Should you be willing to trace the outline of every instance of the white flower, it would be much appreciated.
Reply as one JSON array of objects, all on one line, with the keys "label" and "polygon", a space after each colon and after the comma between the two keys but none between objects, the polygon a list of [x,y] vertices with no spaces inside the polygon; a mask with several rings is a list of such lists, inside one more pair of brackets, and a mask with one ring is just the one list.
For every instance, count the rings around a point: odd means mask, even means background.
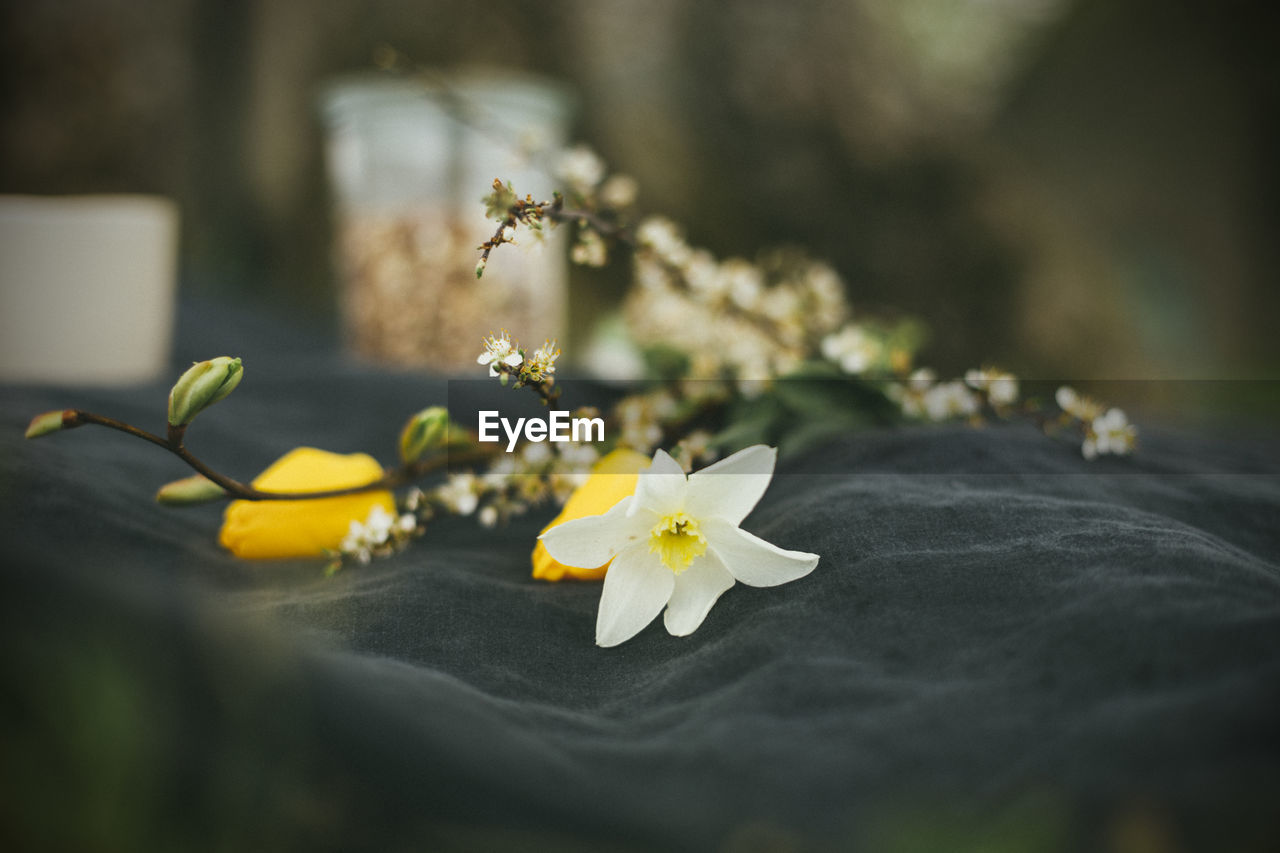
[{"label": "white flower", "polygon": [[478,364],[489,365],[489,377],[495,377],[499,375],[496,365],[500,363],[513,367],[518,367],[523,361],[523,357],[514,347],[508,333],[504,330],[499,336],[491,335],[484,340],[485,351],[476,359]]},{"label": "white flower", "polygon": [[959,380],[936,384],[924,392],[922,400],[923,411],[931,420],[939,421],[958,416],[971,416],[979,410],[979,402],[975,395]]},{"label": "white flower", "polygon": [[821,350],[824,357],[838,364],[844,372],[855,375],[863,373],[880,357],[882,348],[879,342],[867,334],[862,327],[855,324],[848,324],[836,333],[825,337],[821,343]]},{"label": "white flower", "polygon": [[985,368],[981,370],[970,370],[965,373],[965,383],[973,389],[986,391],[988,398],[992,404],[998,406],[1009,405],[1017,401],[1019,393],[1019,382],[1012,374],[993,368]]},{"label": "white flower", "polygon": [[1091,422],[1104,414],[1104,408],[1102,404],[1088,397],[1079,394],[1072,388],[1068,386],[1060,386],[1055,393],[1055,400],[1060,408],[1070,416],[1086,422]]},{"label": "white flower", "polygon": [[561,178],[566,181],[573,190],[585,196],[604,178],[605,168],[603,161],[589,148],[583,145],[579,145],[562,153],[559,159],[556,170]]},{"label": "white flower", "polygon": [[691,250],[685,242],[678,228],[669,220],[659,217],[650,217],[642,222],[636,230],[635,238],[638,245],[651,249],[658,257],[671,266],[682,267],[691,255]]},{"label": "white flower", "polygon": [[596,643],[604,647],[614,646],[636,635],[665,608],[664,624],[671,635],[686,636],[698,628],[717,599],[738,581],[757,587],[775,586],[806,576],[818,564],[818,555],[781,549],[740,529],[740,524],[765,492],[773,473],[777,451],[760,444],[745,449],[687,477],[673,458],[658,449],[649,468],[639,475],[635,491],[604,514],[567,521],[544,532],[540,538],[555,561],[568,566],[595,568],[612,561],[605,577],[597,621]]},{"label": "white flower", "polygon": [[348,532],[339,545],[340,552],[362,564],[367,564],[374,554],[385,555],[398,550],[417,529],[417,519],[411,512],[396,517],[389,513],[380,505],[374,505],[364,523],[357,520],[350,520]]},{"label": "white flower", "polygon": [[937,380],[936,372],[929,368],[919,368],[910,374],[905,382],[890,384],[886,390],[889,398],[899,403],[905,416],[913,418],[920,418],[926,415],[924,401],[927,393]]},{"label": "white flower", "polygon": [[522,461],[529,467],[540,467],[551,461],[554,457],[554,453],[549,443],[536,442],[525,445],[521,452]]},{"label": "white flower", "polygon": [[446,483],[436,489],[436,497],[455,513],[464,516],[470,515],[475,509],[478,503],[477,484],[475,476],[469,472],[451,475]]},{"label": "white flower", "polygon": [[579,233],[571,251],[571,259],[573,263],[584,266],[597,267],[603,267],[608,261],[608,254],[606,244],[597,232],[593,230],[584,230]]},{"label": "white flower", "polygon": [[638,192],[638,182],[629,175],[617,174],[608,178],[600,188],[598,193],[600,201],[606,206],[616,209],[627,208],[635,202]]},{"label": "white flower", "polygon": [[524,373],[531,381],[540,381],[555,373],[555,362],[561,354],[554,340],[547,340],[543,346],[533,352],[529,357],[525,366]]},{"label": "white flower", "polygon": [[662,439],[661,419],[675,409],[675,401],[665,395],[656,396],[634,396],[623,399],[614,410],[621,423],[620,442],[645,454]]},{"label": "white flower", "polygon": [[705,302],[714,302],[727,295],[723,287],[726,283],[719,274],[719,265],[711,253],[701,248],[692,252],[683,269],[684,278],[696,299]]},{"label": "white flower", "polygon": [[1088,429],[1082,448],[1082,453],[1086,459],[1093,459],[1099,455],[1111,454],[1122,455],[1129,453],[1133,449],[1136,438],[1136,427],[1129,423],[1126,414],[1118,408],[1112,408],[1104,414],[1094,418]]},{"label": "white flower", "polygon": [[366,539],[372,544],[381,544],[385,543],[396,520],[380,505],[374,505],[365,523],[365,531]]},{"label": "white flower", "polygon": [[729,300],[741,309],[750,310],[757,307],[763,293],[764,287],[763,273],[756,267],[743,259],[731,258],[720,264],[719,273],[723,283],[718,286],[728,293]]},{"label": "white flower", "polygon": [[574,472],[588,472],[591,467],[599,458],[599,451],[591,444],[570,442],[561,446],[559,453],[560,460],[567,471]]}]

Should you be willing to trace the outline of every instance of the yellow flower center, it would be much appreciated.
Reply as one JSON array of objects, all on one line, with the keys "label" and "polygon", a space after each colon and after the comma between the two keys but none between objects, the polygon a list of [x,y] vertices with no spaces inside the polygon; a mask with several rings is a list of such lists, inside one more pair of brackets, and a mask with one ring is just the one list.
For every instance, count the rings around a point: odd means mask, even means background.
[{"label": "yellow flower center", "polygon": [[649,551],[659,555],[664,565],[678,575],[688,568],[692,561],[706,552],[707,546],[705,537],[701,534],[697,522],[682,511],[665,515],[650,531]]}]

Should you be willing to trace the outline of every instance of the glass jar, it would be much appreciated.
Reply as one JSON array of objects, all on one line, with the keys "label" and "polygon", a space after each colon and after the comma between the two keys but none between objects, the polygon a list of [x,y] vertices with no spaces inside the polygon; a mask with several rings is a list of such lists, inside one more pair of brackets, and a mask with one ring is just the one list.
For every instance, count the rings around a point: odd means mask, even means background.
[{"label": "glass jar", "polygon": [[544,201],[557,186],[546,164],[564,146],[571,109],[569,96],[561,86],[526,75],[470,72],[407,77],[345,78],[329,84],[321,97],[327,133],[327,159],[335,206],[336,257],[344,338],[349,350],[365,360],[396,367],[423,367],[445,373],[473,372],[483,336],[504,329],[528,347],[563,335],[566,311],[567,271],[561,236],[554,230],[541,239],[522,233],[516,246],[504,245],[493,252],[482,279],[475,278],[480,244],[493,235],[498,223],[485,218],[482,200],[496,179],[511,182],[518,193]]}]

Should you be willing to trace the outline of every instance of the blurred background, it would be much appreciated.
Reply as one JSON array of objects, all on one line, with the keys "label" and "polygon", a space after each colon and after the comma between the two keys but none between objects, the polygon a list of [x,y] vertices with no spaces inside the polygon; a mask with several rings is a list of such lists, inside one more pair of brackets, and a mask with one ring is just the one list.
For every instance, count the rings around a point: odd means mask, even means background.
[{"label": "blurred background", "polygon": [[[816,0],[808,2],[639,0],[456,3],[439,0],[54,0],[37,4],[5,0],[0,28],[3,99],[0,193],[156,193],[176,199],[182,213],[181,296],[199,300],[233,299],[337,331],[333,207],[325,166],[320,91],[334,76],[372,69],[377,46],[388,43],[429,68],[483,66],[537,73],[568,87],[577,102],[570,134],[640,182],[639,207],[683,223],[691,242],[721,255],[752,255],[771,244],[797,244],[830,261],[847,281],[855,310],[893,309],[924,318],[934,333],[922,359],[949,374],[989,360],[1030,377],[1193,378],[1271,377],[1280,365],[1280,343],[1271,328],[1280,308],[1278,67],[1263,4],[1142,0]],[[629,271],[571,270],[571,340],[579,337],[619,299]]]}]

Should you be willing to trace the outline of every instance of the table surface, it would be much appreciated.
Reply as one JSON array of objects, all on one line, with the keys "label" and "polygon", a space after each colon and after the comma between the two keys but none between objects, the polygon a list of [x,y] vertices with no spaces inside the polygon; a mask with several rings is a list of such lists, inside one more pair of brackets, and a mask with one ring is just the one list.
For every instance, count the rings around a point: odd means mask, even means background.
[{"label": "table surface", "polygon": [[[597,583],[545,584],[529,578],[529,551],[550,507],[490,532],[463,518],[442,521],[408,552],[325,578],[318,562],[241,563],[215,545],[221,508],[163,509],[150,500],[156,486],[187,473],[162,450],[99,429],[23,442],[25,421],[39,411],[75,405],[141,423],[163,423],[166,383],[127,389],[0,387],[0,496],[5,538],[2,604],[5,822],[28,844],[123,849],[856,849],[1099,849],[1117,839],[1173,840],[1183,849],[1266,849],[1280,837],[1280,465],[1274,445],[1147,429],[1139,456],[1086,463],[1075,449],[1024,427],[920,427],[862,432],[784,464],[745,528],[780,546],[817,552],[823,559],[810,577],[775,589],[732,588],[692,637],[670,638],[658,622],[615,650],[593,646]],[[225,353],[245,356],[245,381],[231,398],[200,417],[189,442],[228,472],[247,478],[297,443],[391,459],[402,418],[449,395],[444,380],[352,364],[311,334],[262,335],[262,320],[188,308],[176,363]]]}]

